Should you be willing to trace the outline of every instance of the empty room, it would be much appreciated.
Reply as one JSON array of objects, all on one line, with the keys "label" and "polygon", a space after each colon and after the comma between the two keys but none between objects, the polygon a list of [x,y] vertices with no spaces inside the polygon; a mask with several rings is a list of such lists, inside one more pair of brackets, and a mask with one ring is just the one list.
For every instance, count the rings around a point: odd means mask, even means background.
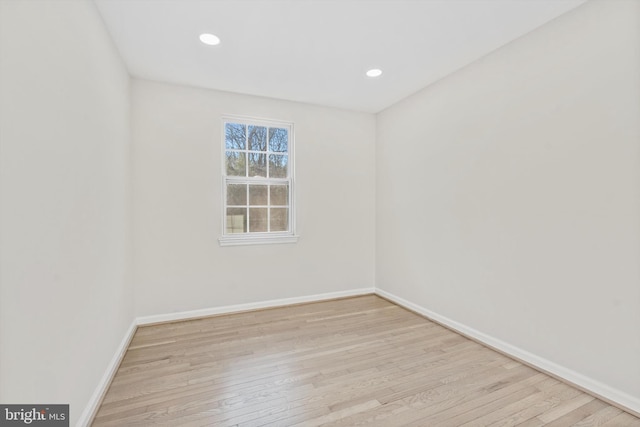
[{"label": "empty room", "polygon": [[0,425],[113,426],[640,426],[640,0],[0,0]]}]

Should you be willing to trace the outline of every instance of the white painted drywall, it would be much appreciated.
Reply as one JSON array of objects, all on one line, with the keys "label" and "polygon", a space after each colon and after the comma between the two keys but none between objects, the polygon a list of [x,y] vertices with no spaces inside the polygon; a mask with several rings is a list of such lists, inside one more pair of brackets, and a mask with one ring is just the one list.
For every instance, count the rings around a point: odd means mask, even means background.
[{"label": "white painted drywall", "polygon": [[0,6],[0,295],[0,403],[69,403],[73,426],[93,393],[133,318],[133,293],[127,286],[129,217],[128,206],[129,98],[129,77],[106,32],[93,3],[89,1],[1,1]]},{"label": "white painted drywall", "polygon": [[[375,123],[373,115],[243,95],[157,83],[134,79],[132,85],[133,211],[134,278],[136,285],[136,315],[143,316],[319,294],[371,287],[374,282],[374,162]],[[217,239],[221,233],[221,118],[224,113],[290,121],[295,125],[297,228],[300,239],[296,244],[220,247]]]},{"label": "white painted drywall", "polygon": [[591,1],[380,113],[377,117],[377,223],[376,286],[408,301],[640,399],[640,1]]}]

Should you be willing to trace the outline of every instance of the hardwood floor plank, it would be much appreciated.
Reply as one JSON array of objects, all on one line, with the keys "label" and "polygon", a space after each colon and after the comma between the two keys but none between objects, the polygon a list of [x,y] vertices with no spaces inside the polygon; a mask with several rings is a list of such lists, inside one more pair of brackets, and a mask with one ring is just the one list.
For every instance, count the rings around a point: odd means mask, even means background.
[{"label": "hardwood floor plank", "polygon": [[142,327],[137,330],[93,422],[93,426],[233,426],[252,427],[275,426],[467,426],[606,426],[640,426],[640,420],[591,396],[440,326],[374,295],[209,317]]},{"label": "hardwood floor plank", "polygon": [[337,411],[332,411],[328,414],[316,418],[312,418],[296,424],[293,426],[302,427],[314,427],[326,424],[327,423],[357,413],[366,412],[380,406],[380,403],[376,400],[371,400],[366,402],[346,407]]},{"label": "hardwood floor plank", "polygon": [[549,390],[542,390],[544,396],[538,401],[523,408],[523,409],[490,424],[493,427],[502,427],[518,425],[535,417],[555,407],[561,402],[576,396],[580,394],[580,391],[556,380],[554,385]]},{"label": "hardwood floor plank", "polygon": [[537,417],[539,419],[546,425],[562,417],[580,407],[594,400],[594,397],[586,394],[580,394],[575,397],[571,399],[564,401],[554,408],[553,409],[542,414]]},{"label": "hardwood floor plank", "polygon": [[623,411],[617,408],[607,405],[600,410],[588,416],[579,422],[575,423],[573,427],[595,427],[604,425],[606,423],[623,412]]},{"label": "hardwood floor plank", "polygon": [[559,418],[547,424],[547,426],[554,427],[560,427],[568,425],[572,426],[579,422],[603,409],[608,406],[605,402],[595,399],[579,407]]},{"label": "hardwood floor plank", "polygon": [[622,412],[621,414],[613,418],[607,422],[601,425],[607,427],[640,427],[640,419],[626,412]]}]

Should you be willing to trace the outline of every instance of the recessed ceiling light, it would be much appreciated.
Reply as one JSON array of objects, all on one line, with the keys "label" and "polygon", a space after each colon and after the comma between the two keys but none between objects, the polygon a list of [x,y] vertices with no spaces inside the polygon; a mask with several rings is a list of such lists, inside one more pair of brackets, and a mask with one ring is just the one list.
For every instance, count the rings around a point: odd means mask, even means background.
[{"label": "recessed ceiling light", "polygon": [[366,74],[369,77],[379,77],[381,74],[382,76],[382,70],[378,69],[371,69],[367,71]]},{"label": "recessed ceiling light", "polygon": [[208,33],[204,33],[199,36],[201,42],[208,45],[218,45],[220,42],[220,38],[215,35]]}]

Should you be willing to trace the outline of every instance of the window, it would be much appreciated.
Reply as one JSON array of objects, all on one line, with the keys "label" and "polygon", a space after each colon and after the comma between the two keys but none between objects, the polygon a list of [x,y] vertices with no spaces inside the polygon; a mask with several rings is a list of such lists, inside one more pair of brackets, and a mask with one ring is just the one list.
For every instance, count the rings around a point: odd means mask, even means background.
[{"label": "window", "polygon": [[293,125],[289,123],[234,117],[225,117],[223,123],[223,234],[220,240],[221,245],[227,245],[295,242],[297,238],[294,231],[293,152]]}]

